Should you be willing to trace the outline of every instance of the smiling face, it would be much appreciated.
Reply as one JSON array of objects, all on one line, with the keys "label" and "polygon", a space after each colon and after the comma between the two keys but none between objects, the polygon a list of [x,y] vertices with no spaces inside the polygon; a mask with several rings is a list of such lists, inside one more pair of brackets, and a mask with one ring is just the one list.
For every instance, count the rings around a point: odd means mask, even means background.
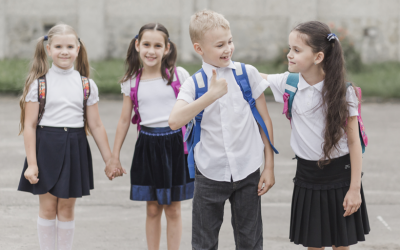
[{"label": "smiling face", "polygon": [[202,56],[203,60],[207,63],[212,65],[216,67],[225,67],[229,66],[234,50],[234,45],[232,39],[232,35],[230,29],[227,29],[220,27],[213,29],[206,32],[203,37],[198,43],[194,43],[194,48],[197,53]]},{"label": "smiling face", "polygon": [[303,73],[307,72],[314,67],[319,66],[322,61],[324,57],[323,52],[314,53],[311,47],[306,44],[304,40],[306,35],[302,34],[297,31],[292,31],[289,36],[289,53],[287,54],[288,62],[288,69],[290,72]]},{"label": "smiling face", "polygon": [[52,59],[54,64],[58,67],[62,69],[68,69],[72,68],[75,61],[78,55],[80,47],[77,40],[76,36],[72,34],[67,34],[63,35],[55,35],[51,38],[50,43],[46,46],[48,54]]},{"label": "smiling face", "polygon": [[165,37],[163,32],[155,30],[146,30],[141,37],[140,42],[137,39],[135,46],[136,50],[139,54],[144,66],[151,67],[161,67],[162,58],[168,54],[170,46],[169,43],[166,47]]}]

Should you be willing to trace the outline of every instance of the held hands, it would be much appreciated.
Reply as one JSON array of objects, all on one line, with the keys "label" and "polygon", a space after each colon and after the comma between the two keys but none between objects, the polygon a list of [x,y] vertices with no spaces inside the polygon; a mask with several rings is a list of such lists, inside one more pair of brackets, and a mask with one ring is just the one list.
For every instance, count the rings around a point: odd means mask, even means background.
[{"label": "held hands", "polygon": [[24,176],[30,183],[31,184],[37,184],[39,180],[38,177],[38,166],[36,165],[29,165],[25,172],[24,171]]},{"label": "held hands", "polygon": [[362,202],[361,198],[360,189],[350,187],[350,188],[345,197],[343,204],[344,210],[345,210],[344,217],[349,216],[354,213],[357,212],[360,207]]},{"label": "held hands", "polygon": [[223,96],[228,92],[228,86],[227,81],[223,78],[217,80],[217,74],[215,69],[212,69],[213,74],[211,78],[208,91],[211,93],[218,99]]},{"label": "held hands", "polygon": [[258,196],[261,196],[268,192],[273,186],[275,183],[274,171],[272,170],[264,169],[260,177],[260,182],[259,180],[258,188],[257,193],[258,191]]},{"label": "held hands", "polygon": [[116,177],[122,176],[127,173],[125,169],[123,168],[122,167],[120,162],[118,158],[115,157],[111,157],[106,163],[105,173],[109,180],[113,180]]}]

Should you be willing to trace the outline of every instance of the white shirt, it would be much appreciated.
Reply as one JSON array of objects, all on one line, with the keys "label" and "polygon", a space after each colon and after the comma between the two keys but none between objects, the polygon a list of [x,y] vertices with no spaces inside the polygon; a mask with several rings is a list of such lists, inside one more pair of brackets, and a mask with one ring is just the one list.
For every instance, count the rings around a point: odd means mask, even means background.
[{"label": "white shirt", "polygon": [[[39,125],[43,126],[79,128],[84,126],[83,115],[83,88],[80,73],[72,68],[65,70],[62,69],[53,64],[46,75],[47,89],[45,111]],[[25,99],[26,102],[38,102],[38,80],[36,79],[30,84],[29,91]],[[90,85],[90,95],[87,102],[87,106],[93,105],[99,101],[98,88],[92,79],[89,79]]]},{"label": "white shirt", "polygon": [[[244,99],[240,88],[235,79],[232,71],[235,67],[232,61],[229,66],[224,68],[217,68],[207,63],[203,62],[203,68],[207,76],[209,84],[212,73],[212,69],[216,69],[218,79],[222,78],[226,79],[228,86],[228,93],[217,100],[209,106],[205,108],[201,124],[201,134],[200,141],[196,146],[194,150],[194,156],[198,170],[206,177],[213,180],[230,182],[232,177],[233,181],[238,181],[243,179],[258,169],[263,164],[263,155],[264,145],[256,122],[253,116],[249,105]],[[246,68],[252,91],[253,98],[257,99],[269,85],[259,74],[258,70],[254,67],[246,64]],[[177,98],[189,103],[193,102],[195,98],[195,85],[191,77],[185,81]]]},{"label": "white shirt", "polygon": [[[176,101],[176,97],[173,88],[167,84],[168,80],[160,78],[144,80],[140,80],[137,97],[138,98],[139,112],[141,119],[140,125],[151,127],[169,127],[168,122],[169,116]],[[130,96],[131,88],[135,87],[136,82],[136,78],[131,79],[121,84],[121,93],[125,94],[125,96]],[[189,73],[183,67],[177,67],[177,72],[181,85],[185,82],[186,79],[190,77]],[[177,79],[174,73],[174,81]]]},{"label": "white shirt", "polygon": [[[324,80],[312,86],[308,84],[299,73],[299,79],[298,90],[294,98],[292,106],[292,118],[291,146],[295,154],[299,157],[308,160],[317,161],[323,157],[323,152],[322,147],[324,140],[325,116],[323,107],[320,105],[322,102],[322,96],[321,92],[324,84]],[[283,103],[283,95],[285,92],[285,87],[289,72],[282,74],[278,74],[268,75],[268,81],[277,102]],[[358,115],[358,100],[353,88],[349,87],[346,93],[346,99],[349,104],[348,108],[350,117]],[[339,149],[331,154],[331,158],[336,158],[345,155],[349,153],[346,133],[338,143]]]}]

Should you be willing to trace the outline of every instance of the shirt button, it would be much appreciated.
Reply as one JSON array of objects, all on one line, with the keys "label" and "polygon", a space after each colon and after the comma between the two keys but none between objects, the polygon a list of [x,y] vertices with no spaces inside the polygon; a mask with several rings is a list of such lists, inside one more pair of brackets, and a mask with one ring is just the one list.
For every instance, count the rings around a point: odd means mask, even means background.
[{"label": "shirt button", "polygon": [[67,131],[67,129],[68,128],[64,127],[64,130]]}]

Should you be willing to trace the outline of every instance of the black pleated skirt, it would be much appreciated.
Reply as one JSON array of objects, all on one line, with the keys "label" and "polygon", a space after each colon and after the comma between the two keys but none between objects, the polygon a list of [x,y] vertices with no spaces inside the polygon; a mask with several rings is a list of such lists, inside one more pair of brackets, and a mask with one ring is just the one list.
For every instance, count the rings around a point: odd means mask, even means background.
[{"label": "black pleated skirt", "polygon": [[333,159],[331,163],[322,169],[319,168],[316,161],[310,161],[298,158],[296,176],[294,179],[294,188],[292,200],[290,228],[290,241],[308,247],[313,247],[317,248],[334,246],[338,247],[343,246],[347,246],[355,244],[359,241],[365,241],[365,234],[369,233],[370,229],[365,199],[362,186],[360,192],[361,192],[362,204],[356,213],[346,217],[342,217],[345,212],[343,206],[344,198],[349,189],[351,178],[351,173],[350,156],[346,155],[338,158]]},{"label": "black pleated skirt", "polygon": [[130,199],[138,201],[157,201],[161,205],[168,205],[172,202],[185,200],[193,198],[194,186],[194,179],[190,179],[187,163],[186,155],[184,153],[183,137],[180,129],[173,131],[168,127],[162,128],[153,128],[142,126],[136,144],[131,169],[131,186]]},{"label": "black pleated skirt", "polygon": [[38,177],[40,181],[36,184],[30,184],[28,180],[24,177],[24,173],[28,166],[26,158],[19,183],[18,190],[28,192],[37,195],[49,193],[59,198],[78,198],[86,195],[90,195],[90,189],[94,189],[93,180],[93,173],[91,153],[84,128],[65,128],[38,126],[36,132],[36,153],[39,172]]}]

